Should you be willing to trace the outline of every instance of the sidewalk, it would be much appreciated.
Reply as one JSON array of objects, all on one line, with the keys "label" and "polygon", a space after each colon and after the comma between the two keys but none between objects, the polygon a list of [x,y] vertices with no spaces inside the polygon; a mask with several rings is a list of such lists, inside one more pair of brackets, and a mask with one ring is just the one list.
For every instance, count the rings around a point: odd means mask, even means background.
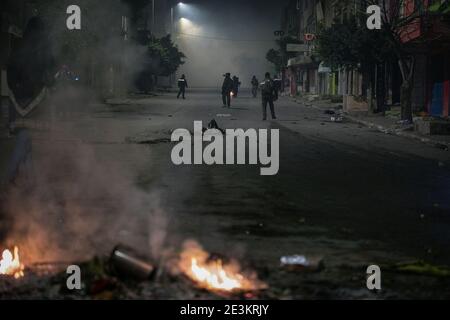
[{"label": "sidewalk", "polygon": [[306,107],[313,108],[324,112],[328,110],[333,110],[338,113],[342,113],[343,118],[374,129],[387,134],[395,135],[416,140],[429,145],[445,150],[450,150],[450,136],[441,135],[427,136],[414,131],[414,125],[402,125],[397,122],[401,119],[393,115],[369,114],[366,112],[357,112],[347,113],[341,110],[342,103],[333,103],[328,100],[315,100],[311,101],[306,97],[297,97],[292,100]]}]

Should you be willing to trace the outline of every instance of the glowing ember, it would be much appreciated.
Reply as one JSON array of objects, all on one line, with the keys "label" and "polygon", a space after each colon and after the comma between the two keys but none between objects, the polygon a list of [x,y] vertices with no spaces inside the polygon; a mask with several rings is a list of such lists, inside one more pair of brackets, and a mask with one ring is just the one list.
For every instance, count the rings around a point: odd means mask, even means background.
[{"label": "glowing ember", "polygon": [[180,265],[180,269],[193,281],[198,285],[203,288],[214,291],[222,291],[226,292],[241,291],[254,291],[266,288],[266,285],[257,280],[256,275],[246,276],[243,275],[237,263],[231,263],[226,265],[220,260],[210,260],[209,255],[196,243],[191,242],[186,244],[185,249],[181,256]]},{"label": "glowing ember", "polygon": [[0,275],[5,275],[12,276],[16,279],[20,278],[24,276],[24,265],[20,263],[19,253],[18,246],[14,247],[14,255],[8,250],[4,250],[2,254],[2,258],[0,261]]}]

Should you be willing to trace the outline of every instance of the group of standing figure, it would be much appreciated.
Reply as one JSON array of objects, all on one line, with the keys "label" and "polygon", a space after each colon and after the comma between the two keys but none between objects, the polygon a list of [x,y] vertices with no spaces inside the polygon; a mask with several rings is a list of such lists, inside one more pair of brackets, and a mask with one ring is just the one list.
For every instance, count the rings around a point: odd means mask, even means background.
[{"label": "group of standing figure", "polygon": [[[278,91],[280,90],[279,81],[273,80],[271,77],[270,73],[266,72],[264,81],[260,83],[254,75],[251,81],[253,98],[257,97],[259,88],[261,91],[262,103],[263,121],[267,120],[267,106],[269,105],[271,113],[272,119],[276,119],[274,102],[278,100]],[[239,88],[241,83],[236,75],[232,78],[230,73],[225,73],[222,88],[222,97],[223,107],[231,108],[231,102],[232,96],[236,98],[239,93]],[[178,81],[179,93],[178,91],[177,100],[181,97],[185,100],[185,93],[188,86],[186,77],[184,73]]]},{"label": "group of standing figure", "polygon": [[[252,94],[253,98],[257,98],[258,90],[261,89],[262,105],[263,117],[263,121],[267,120],[267,105],[269,105],[271,113],[272,119],[276,119],[274,103],[278,98],[279,85],[279,81],[274,81],[271,77],[270,73],[266,72],[264,81],[261,84],[254,75],[251,81],[252,89]],[[232,80],[230,73],[226,73],[224,81],[222,87],[222,93],[223,107],[231,108],[231,96],[237,97],[238,90],[240,85],[239,78],[235,77]]]}]

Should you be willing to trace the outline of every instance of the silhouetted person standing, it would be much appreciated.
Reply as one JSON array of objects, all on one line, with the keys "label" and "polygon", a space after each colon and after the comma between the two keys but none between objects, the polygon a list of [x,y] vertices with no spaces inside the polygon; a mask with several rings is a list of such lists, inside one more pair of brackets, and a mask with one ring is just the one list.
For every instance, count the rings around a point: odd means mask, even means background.
[{"label": "silhouetted person standing", "polygon": [[223,107],[230,107],[231,105],[231,93],[233,90],[234,84],[232,78],[231,80],[231,75],[230,73],[226,73],[224,81],[222,87],[222,93]]},{"label": "silhouetted person standing", "polygon": [[276,119],[276,117],[274,107],[274,101],[276,101],[278,97],[274,83],[270,76],[270,73],[266,73],[264,82],[262,82],[260,86],[261,88],[262,101],[263,117],[263,121],[267,120],[267,104],[269,104],[271,112],[272,118],[272,119]]},{"label": "silhouetted person standing", "polygon": [[251,79],[252,91],[253,98],[256,98],[257,96],[258,89],[259,83],[258,78],[257,80],[256,76],[253,76],[252,81]]},{"label": "silhouetted person standing", "polygon": [[178,81],[179,93],[178,91],[177,99],[179,99],[182,94],[182,98],[185,99],[185,92],[188,87],[187,81],[185,76],[184,73]]}]

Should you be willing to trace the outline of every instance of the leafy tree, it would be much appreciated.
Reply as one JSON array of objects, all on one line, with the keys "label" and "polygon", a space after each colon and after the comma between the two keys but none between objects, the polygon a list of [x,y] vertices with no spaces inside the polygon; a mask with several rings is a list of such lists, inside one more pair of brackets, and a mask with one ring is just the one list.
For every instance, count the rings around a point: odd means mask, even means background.
[{"label": "leafy tree", "polygon": [[139,74],[136,80],[136,85],[140,91],[149,92],[157,83],[157,76],[169,76],[175,73],[182,64],[184,64],[184,60],[186,57],[173,42],[170,35],[168,35],[161,38],[151,38],[147,46],[147,50],[146,57],[142,71]]},{"label": "leafy tree", "polygon": [[[427,1],[419,0],[366,0],[366,5],[377,5],[381,7],[382,27],[380,32],[384,41],[384,46],[391,50],[397,61],[402,75],[401,96],[401,114],[402,120],[412,121],[412,96],[414,72],[416,63],[415,58],[409,48],[408,34],[413,30],[419,29],[423,23],[432,16],[448,14],[449,6],[449,1],[437,1],[434,5],[427,7]],[[414,43],[420,43],[422,39],[414,39]]]},{"label": "leafy tree", "polygon": [[[353,17],[342,22],[337,20],[328,28],[320,27],[318,35],[316,53],[325,63],[334,69],[343,68],[361,71],[372,88],[375,88],[375,66],[381,64],[386,61],[392,61],[393,57],[392,52],[385,42],[382,31],[371,31],[366,28],[361,19]],[[377,99],[378,111],[382,111],[385,103],[385,91],[383,86],[377,86]]]},{"label": "leafy tree", "polygon": [[283,70],[287,64],[288,60],[296,56],[296,52],[287,52],[287,44],[291,43],[294,44],[299,44],[303,43],[294,37],[289,36],[276,40],[277,45],[277,49],[273,48],[268,51],[266,55],[266,59],[274,65],[276,72],[279,72]]},{"label": "leafy tree", "polygon": [[152,72],[154,75],[163,76],[168,76],[176,72],[181,65],[184,64],[184,60],[186,57],[183,52],[179,51],[178,47],[174,44],[169,34],[161,38],[153,38],[148,45],[148,56],[152,63],[150,63]]},{"label": "leafy tree", "polygon": [[[434,14],[441,14],[447,9],[446,5],[432,6],[427,9],[423,0],[361,0],[361,12],[356,13],[354,18],[342,23],[334,23],[331,28],[320,30],[318,42],[318,53],[326,62],[335,67],[360,68],[370,68],[372,65],[386,61],[397,61],[402,75],[401,96],[401,114],[402,120],[412,121],[412,94],[415,63],[415,58],[410,50],[408,42],[408,33],[419,28],[422,22],[429,16],[431,11],[435,10]],[[378,5],[381,9],[382,26],[381,30],[368,30],[365,23],[367,15],[364,9],[371,5]],[[421,39],[414,39],[417,44]]]},{"label": "leafy tree", "polygon": [[269,50],[266,55],[266,59],[274,65],[277,73],[281,71],[283,67],[283,62],[280,50],[277,50],[272,48],[272,49]]}]

